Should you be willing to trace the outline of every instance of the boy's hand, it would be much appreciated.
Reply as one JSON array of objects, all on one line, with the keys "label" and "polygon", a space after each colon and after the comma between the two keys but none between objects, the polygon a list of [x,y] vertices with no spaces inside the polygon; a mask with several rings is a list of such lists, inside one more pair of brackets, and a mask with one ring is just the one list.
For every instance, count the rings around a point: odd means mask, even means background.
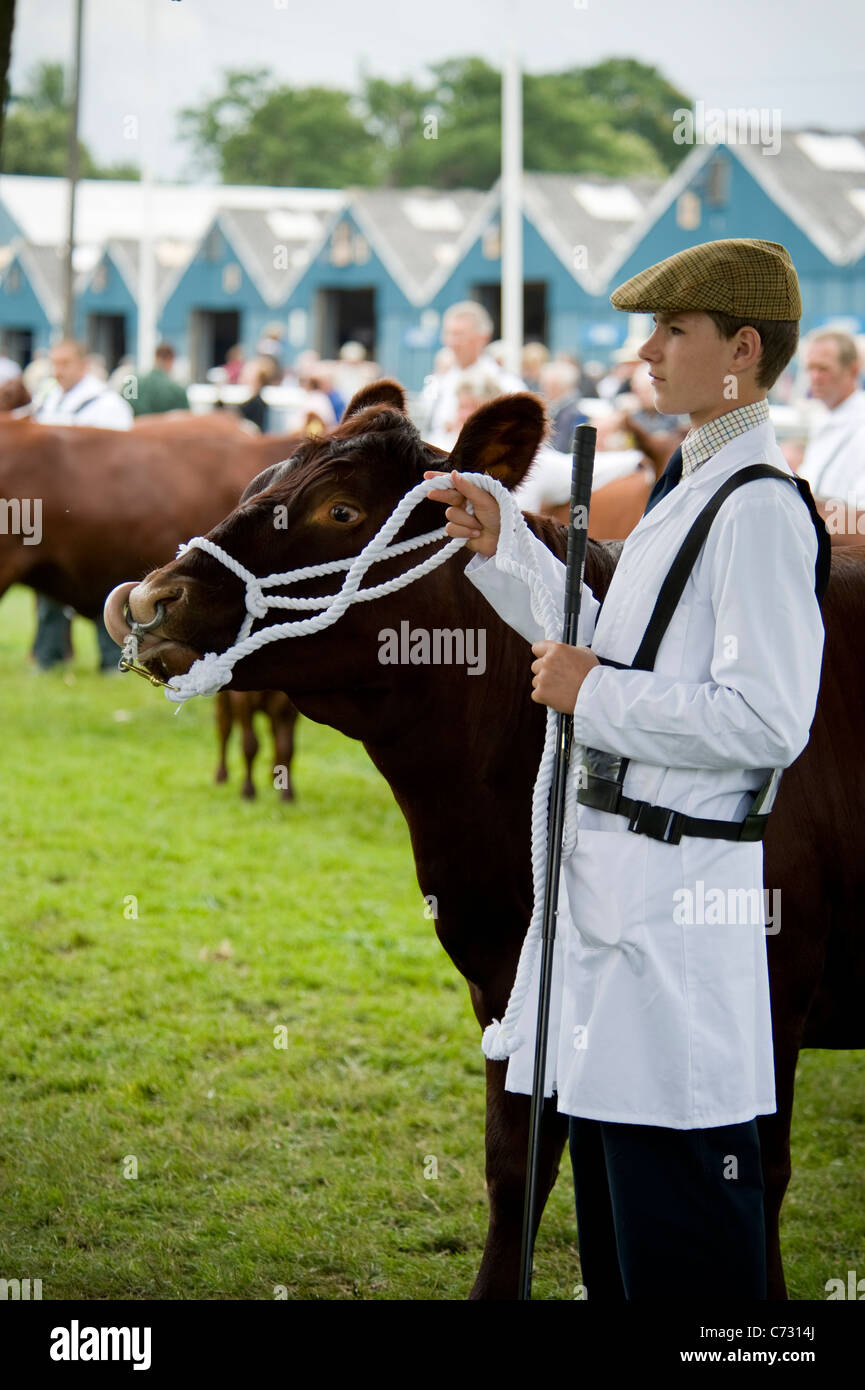
[{"label": "boy's hand", "polygon": [[597,657],[587,648],[546,640],[532,644],[532,651],[537,659],[532,663],[533,681],[532,700],[545,704],[564,714],[573,714],[579,690],[585,677],[592,668],[600,664]]},{"label": "boy's hand", "polygon": [[[447,535],[456,538],[468,537],[467,549],[489,556],[495,554],[501,525],[499,505],[495,498],[489,493],[469,482],[456,470],[439,474],[438,470],[428,470],[423,473],[424,478],[430,478],[438,475],[452,480],[452,486],[431,490],[428,495],[432,500],[450,504],[445,513],[447,520],[445,527]],[[464,498],[472,502],[474,515],[467,512],[464,507]]]}]

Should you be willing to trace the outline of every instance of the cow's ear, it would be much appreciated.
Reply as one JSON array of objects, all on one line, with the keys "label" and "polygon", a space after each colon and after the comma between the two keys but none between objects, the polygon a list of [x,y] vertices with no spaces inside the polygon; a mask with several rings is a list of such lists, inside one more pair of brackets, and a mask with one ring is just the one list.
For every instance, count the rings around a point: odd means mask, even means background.
[{"label": "cow's ear", "polygon": [[464,424],[450,456],[449,466],[460,471],[489,473],[511,491],[523,480],[545,435],[547,424],[543,401],[538,396],[528,393],[519,393],[496,398],[476,410]]},{"label": "cow's ear", "polygon": [[346,408],[343,420],[351,417],[372,406],[385,405],[406,414],[406,399],[404,390],[396,380],[385,378],[372,383],[356,392]]}]

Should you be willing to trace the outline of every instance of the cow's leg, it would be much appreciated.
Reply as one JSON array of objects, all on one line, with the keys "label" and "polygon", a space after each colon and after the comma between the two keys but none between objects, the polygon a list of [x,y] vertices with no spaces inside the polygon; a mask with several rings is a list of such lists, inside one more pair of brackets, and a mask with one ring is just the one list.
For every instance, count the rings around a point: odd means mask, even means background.
[{"label": "cow's leg", "polygon": [[247,799],[254,799],[256,795],[252,774],[254,761],[259,749],[259,742],[254,729],[254,716],[252,700],[247,698],[242,701],[240,709],[240,715],[242,730],[242,744],[246,767],[246,776],[242,790],[243,797]]},{"label": "cow's leg", "polygon": [[[486,1152],[486,1174],[490,1214],[489,1228],[481,1266],[470,1297],[474,1299],[514,1299],[518,1298],[520,1254],[527,1162],[530,1100],[528,1096],[508,1092],[503,1088],[508,1064],[487,1061]],[[554,1097],[546,1102],[543,1116],[539,1168],[538,1221],[557,1176],[561,1155],[567,1135],[567,1117],[558,1113]]]},{"label": "cow's leg", "polygon": [[274,769],[285,769],[281,776],[284,780],[281,790],[281,800],[292,802],[295,798],[291,774],[291,768],[294,750],[294,738],[298,712],[293,705],[286,703],[271,711],[271,721],[274,744]]},{"label": "cow's leg", "polygon": [[226,756],[228,743],[232,727],[233,720],[230,695],[223,690],[217,693],[215,710],[219,745],[219,760],[215,776],[215,782],[219,784],[228,780],[228,773]]}]

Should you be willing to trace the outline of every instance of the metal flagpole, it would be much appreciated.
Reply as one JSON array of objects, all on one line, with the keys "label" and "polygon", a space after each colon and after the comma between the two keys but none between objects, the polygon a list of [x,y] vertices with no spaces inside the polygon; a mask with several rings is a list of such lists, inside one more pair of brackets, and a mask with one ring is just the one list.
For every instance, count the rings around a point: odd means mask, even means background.
[{"label": "metal flagpole", "polygon": [[501,270],[502,339],[505,345],[507,370],[520,377],[523,339],[523,253],[522,230],[522,80],[520,59],[513,32],[509,39],[502,81]]},{"label": "metal flagpole", "polygon": [[[136,356],[137,374],[139,378],[151,370],[156,343],[156,272],[153,235],[153,161],[155,157],[155,126],[158,103],[151,99],[140,123],[140,170],[141,212],[137,309],[137,349]],[[149,72],[157,72],[155,34],[157,18],[153,0],[146,0],[144,16],[145,35],[144,58]]]},{"label": "metal flagpole", "polygon": [[83,0],[76,0],[74,27],[74,44],[67,156],[68,208],[67,240],[64,273],[64,301],[63,334],[66,338],[74,337],[74,317],[75,309],[74,278],[75,220],[76,198],[80,166],[79,124],[81,63],[83,16]]},{"label": "metal flagpole", "polygon": [[[572,732],[572,715],[558,713],[554,768],[549,807],[549,827],[543,911],[542,941],[528,1155],[520,1266],[520,1300],[531,1299],[532,1268],[538,1199],[538,1176],[554,951],[565,805],[565,793]],[[590,423],[576,426],[574,440],[564,604],[563,643],[576,645],[588,532],[588,519],[597,431]]]}]

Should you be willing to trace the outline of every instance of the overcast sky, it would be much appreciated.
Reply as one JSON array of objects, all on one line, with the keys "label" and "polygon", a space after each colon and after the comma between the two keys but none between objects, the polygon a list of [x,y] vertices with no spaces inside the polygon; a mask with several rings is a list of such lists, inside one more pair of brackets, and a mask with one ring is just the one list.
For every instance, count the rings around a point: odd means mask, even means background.
[{"label": "overcast sky", "polygon": [[[175,111],[217,91],[223,68],[265,66],[287,84],[357,87],[360,66],[390,78],[422,74],[425,62],[472,53],[499,64],[509,25],[529,72],[553,71],[614,56],[632,56],[657,67],[680,88],[710,106],[779,108],[783,128],[865,129],[865,4],[858,0],[555,0],[326,0],[85,0],[82,135],[98,160],[140,159],[140,141],[152,137],[154,171],[163,178],[179,178],[189,171],[189,153],[175,138]],[[73,0],[17,0],[12,72],[12,89],[18,89],[31,67],[42,60],[68,60],[71,53]]]}]

